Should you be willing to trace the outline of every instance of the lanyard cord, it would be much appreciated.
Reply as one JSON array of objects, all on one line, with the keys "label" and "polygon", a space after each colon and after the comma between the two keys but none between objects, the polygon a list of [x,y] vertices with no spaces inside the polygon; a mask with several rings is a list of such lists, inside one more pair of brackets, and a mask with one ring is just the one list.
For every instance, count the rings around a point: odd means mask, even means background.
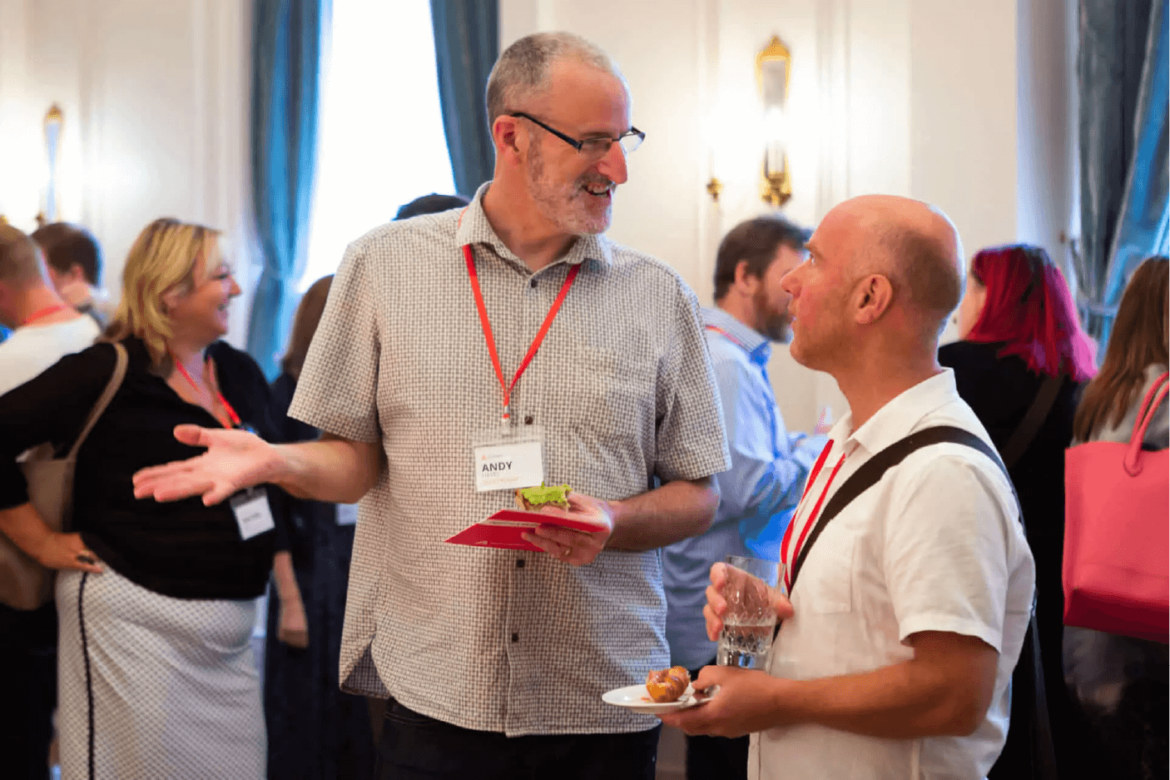
[{"label": "lanyard cord", "polygon": [[792,579],[792,565],[805,542],[819,515],[833,481],[845,462],[846,456],[843,454],[830,473],[829,477],[797,541],[794,549],[790,549],[794,526],[798,521],[800,509],[818,476],[832,447],[832,440],[826,445],[817,461],[804,492],[785,534],[781,548],[781,556],[786,565],[786,585],[791,589]]},{"label": "lanyard cord", "polygon": [[577,265],[572,267],[559,293],[510,384],[506,382],[494,339],[483,296],[476,271],[473,254],[470,245],[464,245],[463,250],[477,307],[489,353],[496,373],[503,390],[503,414],[502,419],[506,424],[510,418],[510,397],[513,389],[535,355],[548,332],[571,287],[578,276],[581,266]]},{"label": "lanyard cord", "polygon": [[[222,394],[217,387],[214,391],[216,396],[226,411],[231,422],[231,427],[239,427],[241,421],[237,413]],[[198,385],[193,378],[181,363],[172,355],[172,361],[179,372],[198,393],[200,389]]]},{"label": "lanyard cord", "polygon": [[69,308],[64,302],[56,305],[51,306],[38,310],[26,318],[21,324],[22,326],[30,324],[37,320],[47,317]]}]

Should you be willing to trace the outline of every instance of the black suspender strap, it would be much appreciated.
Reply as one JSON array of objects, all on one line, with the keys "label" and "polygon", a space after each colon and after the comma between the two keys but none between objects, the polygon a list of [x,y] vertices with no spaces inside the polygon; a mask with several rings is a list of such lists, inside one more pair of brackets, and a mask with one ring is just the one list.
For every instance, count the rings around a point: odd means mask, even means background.
[{"label": "black suspender strap", "polygon": [[983,453],[1001,469],[1011,485],[1006,468],[994,448],[976,435],[964,429],[952,426],[937,426],[915,432],[881,450],[849,477],[828,502],[793,564],[790,580],[790,590],[795,587],[798,575],[810,551],[827,524],[851,502],[879,481],[886,471],[902,462],[910,454],[925,447],[941,443],[955,443],[970,447]]},{"label": "black suspender strap", "polygon": [[[1008,746],[1022,753],[1030,769],[1027,774],[1040,780],[1057,780],[1057,771],[1042,668],[1041,651],[1036,621],[1034,593],[1032,612],[1012,684],[1021,687],[1012,698],[1012,719],[1015,730],[1009,733]],[[915,432],[888,446],[864,464],[839,489],[828,502],[794,564],[790,585],[795,588],[796,578],[811,548],[826,525],[852,501],[878,482],[886,471],[917,450],[939,443],[960,444],[982,452],[1004,473],[1019,505],[1019,500],[1007,469],[996,450],[975,434],[955,426],[937,426]],[[1046,382],[1026,417],[1042,422],[1061,383]],[[1021,427],[1028,429],[1024,449],[1039,426],[1026,421]],[[1020,523],[1025,522],[1021,508]]]}]

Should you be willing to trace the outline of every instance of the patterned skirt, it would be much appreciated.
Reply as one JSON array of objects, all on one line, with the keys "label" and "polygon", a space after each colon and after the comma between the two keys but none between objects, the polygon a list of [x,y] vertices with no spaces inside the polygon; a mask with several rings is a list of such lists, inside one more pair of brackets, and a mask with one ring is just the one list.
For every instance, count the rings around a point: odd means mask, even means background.
[{"label": "patterned skirt", "polygon": [[175,599],[144,589],[107,567],[103,574],[61,573],[57,579],[56,599],[60,622],[58,727],[62,780],[104,780],[116,778],[150,778],[251,780],[265,777],[266,743],[259,679],[249,641],[257,611],[253,601]]}]

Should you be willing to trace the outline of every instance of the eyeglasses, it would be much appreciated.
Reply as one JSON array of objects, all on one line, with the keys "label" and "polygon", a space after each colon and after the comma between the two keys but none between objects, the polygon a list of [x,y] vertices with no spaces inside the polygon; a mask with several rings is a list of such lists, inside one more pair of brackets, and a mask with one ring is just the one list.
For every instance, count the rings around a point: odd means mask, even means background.
[{"label": "eyeglasses", "polygon": [[606,136],[578,140],[555,129],[526,113],[520,112],[513,112],[507,116],[527,119],[575,148],[578,152],[592,159],[599,159],[607,154],[615,142],[619,144],[624,154],[628,155],[637,149],[645,139],[645,133],[634,127],[615,138]]}]

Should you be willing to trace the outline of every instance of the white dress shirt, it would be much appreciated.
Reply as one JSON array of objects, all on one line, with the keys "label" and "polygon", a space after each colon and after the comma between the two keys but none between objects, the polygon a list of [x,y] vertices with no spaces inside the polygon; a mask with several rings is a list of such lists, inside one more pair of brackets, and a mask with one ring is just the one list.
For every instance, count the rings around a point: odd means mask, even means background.
[{"label": "white dress shirt", "polygon": [[[949,632],[979,638],[999,653],[994,695],[986,717],[971,736],[898,739],[869,737],[812,724],[772,729],[752,736],[748,775],[755,780],[912,780],[944,778],[983,779],[1003,748],[1008,725],[1010,677],[1020,653],[1030,614],[1034,584],[1034,567],[1010,483],[998,467],[983,454],[960,444],[942,443],[912,453],[836,516],[811,548],[791,596],[796,616],[783,623],[767,665],[774,676],[803,680],[869,672],[914,658],[907,638],[922,631]],[[990,438],[969,407],[958,397],[952,372],[948,368],[891,400],[855,432],[848,414],[831,431],[832,449],[793,521],[793,539],[798,539],[838,460],[846,457],[828,493],[829,497],[872,456],[914,431],[947,424],[971,431],[990,443]]]},{"label": "white dress shirt", "polygon": [[92,318],[85,316],[65,321],[47,324],[32,324],[17,328],[6,341],[0,344],[0,395],[34,378],[68,354],[82,351],[93,344],[100,334],[99,329]]}]

